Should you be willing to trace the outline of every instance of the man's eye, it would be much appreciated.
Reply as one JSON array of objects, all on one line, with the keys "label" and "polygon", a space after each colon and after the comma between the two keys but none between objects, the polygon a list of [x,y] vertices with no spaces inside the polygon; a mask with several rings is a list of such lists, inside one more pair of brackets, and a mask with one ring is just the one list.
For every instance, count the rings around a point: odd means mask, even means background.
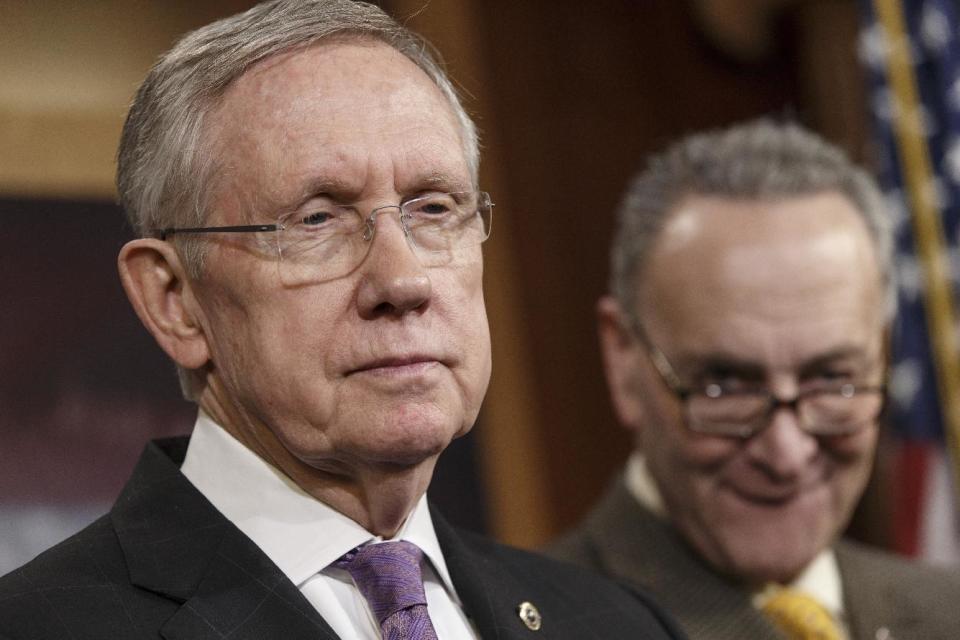
[{"label": "man's eye", "polygon": [[415,214],[428,217],[436,217],[445,215],[456,209],[457,205],[456,201],[450,196],[444,195],[433,196],[415,203]]},{"label": "man's eye", "polygon": [[811,377],[811,381],[829,384],[844,383],[851,381],[854,377],[852,372],[844,370],[829,370],[819,372],[812,376]]},{"label": "man's eye", "polygon": [[446,206],[439,204],[431,204],[421,207],[421,211],[427,214],[434,215],[440,215],[448,212],[449,210]]},{"label": "man's eye", "polygon": [[705,373],[699,377],[699,381],[702,386],[710,386],[714,385],[726,392],[735,392],[754,389],[761,385],[761,381],[736,372],[720,371],[714,371]]},{"label": "man's eye", "polygon": [[721,379],[707,379],[704,383],[704,387],[712,387],[721,390],[724,394],[731,393],[735,393],[753,390],[760,385],[748,382],[742,379],[729,377]]},{"label": "man's eye", "polygon": [[328,212],[315,212],[301,218],[301,223],[310,226],[314,226],[324,224],[333,218],[332,214]]}]

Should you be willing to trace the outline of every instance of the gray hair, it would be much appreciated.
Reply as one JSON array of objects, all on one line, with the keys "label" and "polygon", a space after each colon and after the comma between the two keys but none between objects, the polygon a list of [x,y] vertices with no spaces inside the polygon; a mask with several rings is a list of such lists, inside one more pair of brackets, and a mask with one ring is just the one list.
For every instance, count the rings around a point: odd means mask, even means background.
[{"label": "gray hair", "polygon": [[[411,60],[434,81],[453,109],[460,126],[465,156],[474,184],[479,170],[479,145],[476,127],[463,107],[434,50],[427,42],[395,21],[375,5],[349,0],[274,0],[188,33],[154,65],[136,94],[123,129],[118,154],[117,184],[121,203],[135,232],[142,237],[167,227],[204,225],[211,184],[219,167],[204,138],[204,119],[218,104],[229,85],[255,63],[269,57],[305,47],[336,36],[351,36],[384,42]],[[184,259],[195,276],[202,267],[202,255],[196,241],[178,239]]]},{"label": "gray hair", "polygon": [[[229,85],[258,61],[342,36],[383,42],[408,58],[429,76],[449,102],[460,125],[465,158],[473,180],[477,185],[479,166],[479,142],[475,125],[465,110],[436,53],[426,41],[391,18],[375,5],[351,0],[273,0],[188,33],[154,65],[135,96],[123,128],[118,153],[117,183],[120,201],[136,234],[144,238],[163,228],[203,226],[218,170],[217,160],[204,133],[205,118],[217,107]],[[194,238],[173,237],[191,275],[198,276],[203,270],[203,245]],[[193,399],[197,390],[197,375],[181,368],[179,374],[185,397]]]},{"label": "gray hair", "polygon": [[646,167],[632,181],[619,208],[611,253],[609,289],[624,310],[636,320],[639,276],[658,235],[677,204],[687,196],[716,196],[732,198],[767,199],[812,195],[824,192],[837,192],[849,199],[867,227],[875,249],[886,291],[885,305],[888,321],[896,310],[896,292],[893,269],[893,241],[891,221],[882,195],[874,180],[863,170],[854,165],[841,150],[797,124],[780,124],[767,119],[760,119],[721,130],[696,134],[683,139],[651,159]]}]

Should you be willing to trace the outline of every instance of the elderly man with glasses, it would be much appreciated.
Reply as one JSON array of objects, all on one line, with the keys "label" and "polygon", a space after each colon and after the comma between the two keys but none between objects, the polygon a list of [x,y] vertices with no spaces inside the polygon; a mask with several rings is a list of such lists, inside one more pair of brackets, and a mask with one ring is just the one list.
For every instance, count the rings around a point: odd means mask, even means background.
[{"label": "elderly man with glasses", "polygon": [[955,639],[960,628],[960,580],[954,575],[918,566],[840,538],[868,480],[878,438],[878,419],[883,408],[887,333],[894,309],[891,227],[875,184],[838,150],[796,125],[758,121],[688,138],[655,157],[630,185],[621,207],[611,255],[611,293],[598,304],[599,333],[613,406],[622,424],[634,433],[636,446],[623,475],[583,523],[553,548],[555,554],[652,590],[693,640],[857,639]]},{"label": "elderly man with glasses", "polygon": [[439,454],[474,425],[492,368],[482,288],[482,244],[491,231],[492,202],[477,186],[479,156],[476,131],[428,46],[373,5],[345,0],[275,0],[187,35],[157,63],[139,90],[123,130],[117,181],[123,204],[139,236],[121,249],[118,266],[126,293],[144,325],[179,368],[184,393],[200,407],[191,437],[150,444],[110,514],[0,581],[0,639],[268,639],[677,638],[671,624],[640,594],[579,568],[499,545],[450,527],[424,497]]}]

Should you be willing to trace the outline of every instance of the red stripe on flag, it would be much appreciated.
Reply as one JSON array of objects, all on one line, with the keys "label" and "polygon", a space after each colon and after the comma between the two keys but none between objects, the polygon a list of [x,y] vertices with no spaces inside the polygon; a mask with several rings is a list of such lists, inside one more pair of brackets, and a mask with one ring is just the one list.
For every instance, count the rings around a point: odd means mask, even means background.
[{"label": "red stripe on flag", "polygon": [[893,497],[893,540],[895,551],[914,557],[919,551],[920,526],[923,515],[924,496],[927,488],[927,473],[930,455],[929,444],[914,442],[903,442],[899,444],[893,467],[893,480],[891,489]]}]

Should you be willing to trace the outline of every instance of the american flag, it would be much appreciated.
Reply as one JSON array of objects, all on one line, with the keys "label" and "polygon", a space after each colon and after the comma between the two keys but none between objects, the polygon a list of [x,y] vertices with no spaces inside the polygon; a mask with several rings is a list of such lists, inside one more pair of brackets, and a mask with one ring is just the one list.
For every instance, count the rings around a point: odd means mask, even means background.
[{"label": "american flag", "polygon": [[956,495],[960,480],[960,353],[958,349],[957,301],[960,288],[960,36],[957,31],[959,9],[956,0],[860,0],[863,22],[858,50],[870,83],[869,92],[879,177],[896,226],[896,269],[899,282],[899,314],[894,326],[891,380],[891,421],[896,444],[894,472],[895,505],[894,541],[899,551],[943,563],[960,563],[960,519]]}]

